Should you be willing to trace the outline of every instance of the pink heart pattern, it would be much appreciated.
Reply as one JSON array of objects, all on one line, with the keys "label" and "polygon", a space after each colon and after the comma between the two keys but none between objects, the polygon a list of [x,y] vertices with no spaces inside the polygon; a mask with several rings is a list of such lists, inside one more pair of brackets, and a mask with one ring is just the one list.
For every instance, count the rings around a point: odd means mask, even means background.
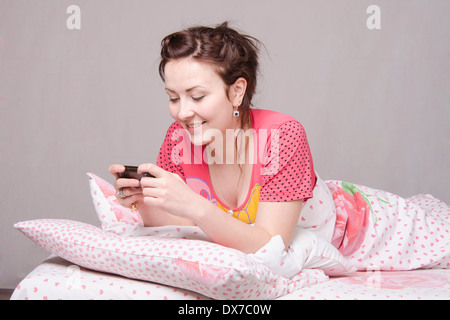
[{"label": "pink heart pattern", "polygon": [[206,241],[155,236],[129,237],[115,234],[85,223],[70,220],[48,219],[40,219],[17,223],[15,226],[42,248],[75,264],[93,270],[122,275],[129,278],[150,281],[193,291],[214,299],[273,299],[303,287],[325,281],[329,278],[320,270],[300,273],[289,280],[273,273],[264,265],[259,263],[244,253]]},{"label": "pink heart pattern", "polygon": [[45,299],[52,300],[124,300],[128,299],[141,300],[161,300],[165,298],[173,300],[208,300],[209,298],[200,294],[183,289],[160,285],[151,282],[143,281],[138,281],[114,275],[102,273],[83,268],[76,267],[69,262],[59,257],[52,256],[39,265],[31,272],[17,285],[11,298],[13,300],[41,300]]},{"label": "pink heart pattern", "polygon": [[[271,299],[285,295],[298,289],[325,282],[328,278],[322,270],[304,270],[289,280],[274,274],[266,267],[238,251],[209,242],[198,228],[180,227],[144,228],[140,216],[119,205],[111,185],[93,174],[89,174],[91,193],[97,215],[102,224],[102,229],[76,221],[45,219],[16,223],[17,228],[43,248],[77,265],[91,269],[194,291],[203,296],[218,299]],[[358,220],[351,218],[352,207],[346,206],[344,211],[338,198],[334,199],[336,187],[342,187],[342,181],[328,181],[322,195],[316,195],[311,205],[305,206],[298,226],[313,229],[324,236],[334,230],[332,241],[353,265],[360,270],[408,270],[420,268],[450,268],[450,207],[430,195],[419,195],[405,199],[383,191],[361,186],[356,187],[371,201],[356,213],[365,215],[364,229],[351,227],[351,223]],[[98,287],[97,294],[103,296],[109,291]],[[344,239],[355,239],[355,231],[359,242],[345,242]],[[39,295],[38,287],[33,287],[33,294]],[[360,203],[364,204],[360,195],[356,194]],[[84,283],[81,288],[87,288]]]}]

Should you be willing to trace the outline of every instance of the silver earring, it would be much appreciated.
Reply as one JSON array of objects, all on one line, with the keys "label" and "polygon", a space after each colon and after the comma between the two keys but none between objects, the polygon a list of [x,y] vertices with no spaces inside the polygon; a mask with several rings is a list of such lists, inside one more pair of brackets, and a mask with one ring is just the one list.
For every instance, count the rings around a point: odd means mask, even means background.
[{"label": "silver earring", "polygon": [[233,112],[233,116],[238,117],[239,115],[239,111],[237,106],[236,108]]}]

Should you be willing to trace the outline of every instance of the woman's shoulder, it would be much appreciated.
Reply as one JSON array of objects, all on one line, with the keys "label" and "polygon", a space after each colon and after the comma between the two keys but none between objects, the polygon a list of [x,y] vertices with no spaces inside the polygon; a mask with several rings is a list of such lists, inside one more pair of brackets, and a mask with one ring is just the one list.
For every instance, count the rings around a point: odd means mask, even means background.
[{"label": "woman's shoulder", "polygon": [[165,139],[175,138],[174,137],[174,136],[178,137],[182,131],[183,128],[179,122],[175,121],[171,123],[166,132],[166,136]]},{"label": "woman's shoulder", "polygon": [[295,118],[289,115],[279,112],[271,110],[261,109],[251,109],[251,114],[253,119],[252,123],[254,124],[254,129],[260,129],[264,128],[268,129],[280,127],[284,124],[288,122],[293,122],[300,123]]},{"label": "woman's shoulder", "polygon": [[168,131],[174,131],[178,129],[183,129],[183,128],[179,122],[177,121],[173,121],[175,122],[172,122],[168,129]]}]

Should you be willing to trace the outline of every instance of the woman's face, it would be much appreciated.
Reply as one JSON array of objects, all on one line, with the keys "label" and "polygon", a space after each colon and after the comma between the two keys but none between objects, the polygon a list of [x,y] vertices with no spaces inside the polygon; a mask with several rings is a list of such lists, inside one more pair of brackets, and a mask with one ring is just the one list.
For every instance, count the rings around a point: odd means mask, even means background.
[{"label": "woman's face", "polygon": [[216,129],[225,134],[225,129],[238,129],[240,124],[239,117],[233,116],[233,103],[239,103],[235,97],[236,88],[232,86],[229,89],[231,94],[228,98],[226,85],[217,73],[212,65],[207,63],[203,63],[190,58],[169,61],[165,67],[165,79],[166,91],[169,96],[169,107],[171,116],[182,125],[184,129],[188,132],[192,142],[195,145],[208,145],[211,141],[211,129]]}]

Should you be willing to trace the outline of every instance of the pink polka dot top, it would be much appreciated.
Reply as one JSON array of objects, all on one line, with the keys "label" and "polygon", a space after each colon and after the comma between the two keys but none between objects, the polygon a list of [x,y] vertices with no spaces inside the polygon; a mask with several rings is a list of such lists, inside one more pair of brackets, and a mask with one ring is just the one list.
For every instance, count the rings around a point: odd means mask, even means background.
[{"label": "pink polka dot top", "polygon": [[258,109],[251,109],[251,115],[253,142],[254,147],[252,176],[245,201],[236,208],[229,208],[221,201],[213,189],[209,174],[208,164],[205,158],[204,147],[194,146],[190,141],[189,135],[178,122],[172,123],[167,132],[159,153],[157,165],[170,172],[177,173],[196,192],[209,200],[238,219],[247,223],[254,223],[259,202],[283,202],[311,198],[316,180],[312,158],[305,131],[301,124],[292,117],[278,112]]}]

